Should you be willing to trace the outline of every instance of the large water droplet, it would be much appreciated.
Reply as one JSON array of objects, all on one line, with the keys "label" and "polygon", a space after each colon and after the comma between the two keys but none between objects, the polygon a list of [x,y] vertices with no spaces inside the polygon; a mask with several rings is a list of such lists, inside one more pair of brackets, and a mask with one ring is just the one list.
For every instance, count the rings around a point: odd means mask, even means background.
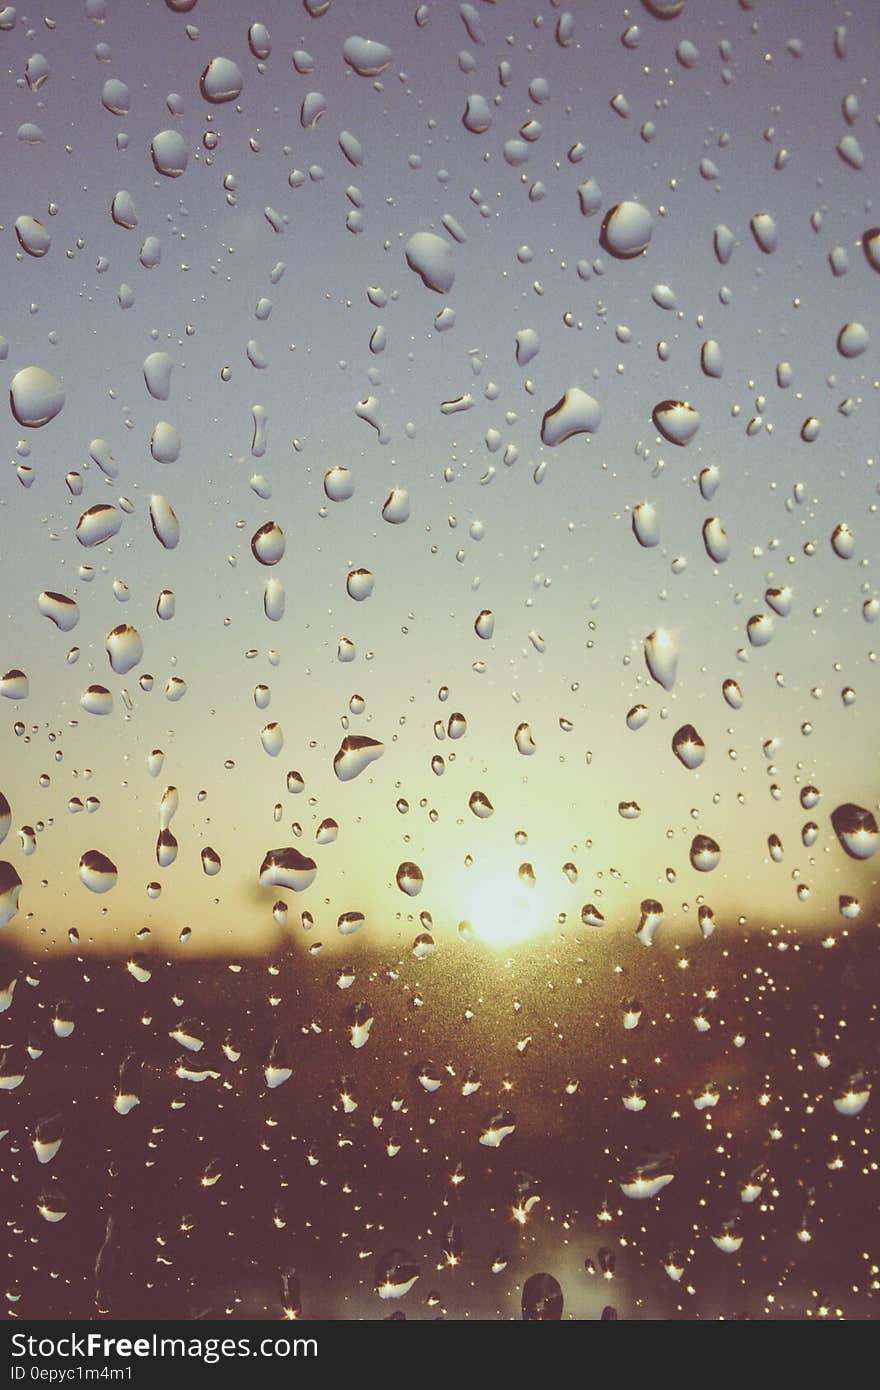
[{"label": "large water droplet", "polygon": [[384,43],[354,35],[345,38],[342,48],[342,55],[345,63],[359,75],[365,77],[377,77],[390,65],[393,57],[392,50]]},{"label": "large water droplet", "polygon": [[558,1320],[562,1318],[564,1302],[562,1289],[559,1283],[553,1275],[541,1272],[532,1275],[524,1282],[521,1300],[522,1320]]},{"label": "large water droplet", "polygon": [[653,220],[649,211],[639,202],[628,200],[615,205],[608,213],[603,223],[600,239],[603,246],[610,254],[620,259],[629,259],[640,255],[646,250],[651,238],[653,227]]},{"label": "large water droplet", "polygon": [[153,164],[157,172],[169,178],[177,178],[185,172],[188,162],[188,152],[185,139],[180,132],[171,129],[167,129],[157,133],[152,139],[150,151]]},{"label": "large water droplet", "polygon": [[644,651],[646,664],[651,677],[666,690],[670,691],[674,687],[676,678],[679,652],[677,643],[672,635],[665,629],[657,628],[644,638]]},{"label": "large water droplet", "polygon": [[411,236],[406,244],[405,253],[407,264],[419,276],[426,287],[440,294],[447,294],[453,286],[455,275],[451,246],[447,241],[435,233],[427,232],[419,232]]},{"label": "large water droplet", "polygon": [[694,770],[702,765],[706,755],[705,744],[696,729],[691,724],[685,724],[678,729],[673,736],[672,743],[672,750],[683,766],[689,770]]},{"label": "large water droplet", "polygon": [[700,834],[693,838],[689,854],[691,865],[700,872],[708,872],[714,870],[720,861],[721,849],[718,843],[708,835]]},{"label": "large water droplet", "polygon": [[215,57],[207,65],[202,72],[199,85],[202,96],[211,103],[220,104],[236,100],[242,91],[243,81],[241,70],[233,60],[223,57]]},{"label": "large water droplet", "polygon": [[594,433],[599,427],[601,420],[601,407],[593,397],[579,387],[570,387],[564,394],[544,415],[541,428],[541,438],[543,443],[550,447],[557,446],[579,433]]},{"label": "large water droplet", "polygon": [[684,401],[665,400],[655,406],[652,415],[654,423],[659,432],[670,442],[682,447],[689,444],[699,429],[700,421],[699,411]]},{"label": "large water droplet", "polygon": [[118,870],[112,860],[98,850],[88,850],[82,856],[79,862],[79,876],[82,883],[93,893],[100,894],[108,892],[116,885],[118,878]]},{"label": "large water droplet", "polygon": [[836,808],[831,815],[832,826],[843,849],[853,859],[864,860],[873,856],[880,845],[880,834],[876,818],[870,810],[853,803],[844,803]]},{"label": "large water droplet", "polygon": [[251,541],[251,547],[254,557],[262,564],[266,566],[272,566],[278,563],[284,555],[286,544],[285,536],[281,527],[274,520],[265,523],[253,534]]},{"label": "large water droplet", "polygon": [[40,594],[38,601],[39,612],[50,619],[60,631],[67,632],[73,629],[79,621],[80,612],[78,603],[74,599],[62,594],[49,591]]},{"label": "large water droplet", "polygon": [[59,414],[65,404],[65,391],[60,381],[48,371],[38,366],[30,366],[22,369],[14,375],[10,384],[10,407],[17,422],[25,428],[38,428],[47,424]]},{"label": "large water droplet", "polygon": [[261,864],[259,877],[260,887],[284,887],[296,892],[304,892],[313,882],[317,873],[317,866],[315,861],[302,854],[295,847],[284,847],[267,851]]},{"label": "large water droplet", "polygon": [[141,661],[144,652],[143,641],[135,628],[127,623],[114,628],[106,637],[106,647],[111,667],[116,674],[125,674]]},{"label": "large water droplet", "polygon": [[384,754],[384,744],[367,736],[351,735],[344,738],[334,758],[333,766],[336,777],[343,782],[351,781],[358,776],[373,762]]}]

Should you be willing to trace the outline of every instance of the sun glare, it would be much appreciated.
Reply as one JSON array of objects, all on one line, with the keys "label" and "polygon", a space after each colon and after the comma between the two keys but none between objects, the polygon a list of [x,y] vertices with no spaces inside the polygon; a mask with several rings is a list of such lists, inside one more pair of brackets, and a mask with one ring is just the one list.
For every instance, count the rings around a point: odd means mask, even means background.
[{"label": "sun glare", "polygon": [[519,944],[534,936],[549,925],[553,919],[542,894],[536,884],[515,876],[512,881],[507,874],[504,878],[488,875],[488,881],[470,891],[466,899],[466,917],[476,938],[493,947],[504,948]]}]

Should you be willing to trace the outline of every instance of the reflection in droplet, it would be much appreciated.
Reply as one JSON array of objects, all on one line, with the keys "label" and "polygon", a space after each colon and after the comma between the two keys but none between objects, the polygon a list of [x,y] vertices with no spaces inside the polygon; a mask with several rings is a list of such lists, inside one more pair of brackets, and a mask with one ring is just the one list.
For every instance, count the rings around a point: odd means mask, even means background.
[{"label": "reflection in droplet", "polygon": [[693,838],[689,853],[691,865],[700,872],[708,872],[714,870],[720,861],[721,855],[721,848],[715,840],[705,834],[699,834]]},{"label": "reflection in droplet", "polygon": [[681,763],[689,770],[694,770],[702,765],[705,759],[705,744],[695,728],[688,723],[679,728],[673,736],[672,743],[672,750]]},{"label": "reflection in droplet", "polygon": [[82,856],[79,863],[79,876],[82,883],[93,892],[100,894],[108,892],[116,885],[118,878],[118,870],[112,860],[98,850],[88,850]]},{"label": "reflection in droplet", "polygon": [[336,777],[343,782],[351,781],[358,776],[373,762],[384,754],[384,745],[379,741],[369,737],[360,735],[351,735],[344,738],[334,758],[333,766]]},{"label": "reflection in droplet", "polygon": [[644,899],[640,907],[640,919],[636,934],[637,938],[643,946],[650,947],[653,943],[653,939],[663,920],[663,905],[656,899]]},{"label": "reflection in droplet", "polygon": [[286,847],[267,851],[260,867],[259,879],[261,887],[284,887],[301,893],[311,885],[317,875],[317,866],[315,861],[303,855],[293,847]]},{"label": "reflection in droplet", "polygon": [[383,1254],[376,1262],[374,1288],[379,1297],[384,1300],[401,1298],[409,1292],[420,1276],[420,1266],[406,1250],[396,1249]]},{"label": "reflection in droplet", "polygon": [[873,856],[880,845],[880,831],[874,814],[866,808],[853,803],[845,803],[838,806],[831,814],[832,826],[843,849],[853,859],[864,860]]}]

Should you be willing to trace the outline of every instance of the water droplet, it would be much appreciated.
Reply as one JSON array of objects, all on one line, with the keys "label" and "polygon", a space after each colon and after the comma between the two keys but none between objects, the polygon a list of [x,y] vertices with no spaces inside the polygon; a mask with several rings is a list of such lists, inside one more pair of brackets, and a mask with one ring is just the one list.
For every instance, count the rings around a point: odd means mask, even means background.
[{"label": "water droplet", "polygon": [[350,571],[346,580],[346,588],[349,596],[357,602],[361,602],[370,597],[373,591],[375,582],[373,574],[368,570],[361,568]]},{"label": "water droplet", "polygon": [[88,850],[82,856],[79,862],[79,876],[82,883],[93,893],[103,894],[115,887],[118,879],[118,870],[112,860],[98,850]]},{"label": "water droplet", "polygon": [[466,130],[476,134],[483,134],[489,129],[492,123],[492,115],[491,108],[486,98],[478,94],[473,94],[468,96],[462,120]]},{"label": "water droplet", "polygon": [[701,366],[705,375],[711,378],[720,379],[723,374],[723,357],[719,343],[713,339],[708,339],[702,344],[701,353]]},{"label": "water droplet", "polygon": [[22,881],[15,867],[9,861],[0,861],[0,928],[7,926],[16,915],[19,909],[19,897],[22,886]]},{"label": "water droplet", "polygon": [[658,628],[647,635],[644,641],[644,652],[646,664],[651,677],[667,691],[671,691],[675,685],[679,655],[678,646],[673,636],[666,629]]},{"label": "water droplet", "polygon": [[646,548],[652,548],[659,543],[659,528],[656,510],[651,503],[643,502],[634,507],[632,515],[632,526],[633,532],[640,545]]},{"label": "water droplet", "polygon": [[520,754],[528,756],[536,753],[536,745],[534,741],[531,729],[528,723],[520,723],[517,728],[514,736],[516,749]]},{"label": "water droplet", "polygon": [[165,351],[155,351],[147,356],[143,365],[143,369],[145,384],[151,396],[155,399],[164,401],[169,398],[171,386],[171,376],[173,365],[171,357]]},{"label": "water droplet", "polygon": [[869,333],[863,324],[851,320],[840,329],[837,339],[837,349],[842,356],[849,359],[860,356],[867,349],[869,342]]},{"label": "water droplet", "polygon": [[33,258],[41,258],[47,253],[51,246],[51,237],[44,224],[34,217],[29,215],[21,215],[15,220],[14,227],[17,238],[22,249]]},{"label": "water droplet", "polygon": [[178,519],[168,499],[161,495],[155,493],[150,500],[150,519],[154,535],[167,550],[175,549],[178,544],[180,537],[180,528]]},{"label": "water droplet", "polygon": [[485,609],[478,614],[474,624],[474,629],[477,636],[484,640],[489,640],[494,636],[495,620],[495,615],[491,610]]},{"label": "water droplet", "polygon": [[98,716],[107,716],[112,713],[114,705],[112,693],[104,686],[97,684],[91,684],[83,693],[80,698],[80,706],[86,712]]},{"label": "water droplet", "polygon": [[637,1200],[649,1200],[656,1196],[674,1180],[674,1174],[663,1171],[662,1161],[656,1160],[649,1162],[635,1165],[626,1178],[620,1182],[621,1191],[627,1198]]},{"label": "water droplet", "polygon": [[766,254],[772,254],[778,247],[778,228],[775,220],[771,214],[766,212],[762,212],[754,215],[751,220],[750,225],[754,238],[760,250]]},{"label": "water droplet", "polygon": [[426,287],[440,294],[447,294],[453,286],[455,275],[451,245],[437,234],[428,232],[417,232],[406,242],[405,253],[407,264],[419,276]]},{"label": "water droplet", "polygon": [[709,872],[715,869],[720,861],[721,849],[718,843],[708,835],[700,834],[693,838],[690,849],[689,856],[692,867],[701,872]]},{"label": "water droplet", "polygon": [[169,464],[176,462],[179,457],[181,446],[181,436],[174,425],[164,421],[159,421],[154,427],[151,437],[150,446],[152,456],[158,463]]},{"label": "water droplet", "polygon": [[220,104],[236,100],[242,92],[243,80],[241,70],[235,62],[225,57],[215,57],[207,65],[202,72],[199,85],[202,96],[211,103]]},{"label": "water droplet", "polygon": [[61,382],[47,370],[36,366],[30,366],[22,369],[14,375],[10,384],[10,406],[17,423],[26,428],[39,428],[47,424],[59,414],[65,404],[65,393]]},{"label": "water droplet", "polygon": [[384,1300],[401,1298],[409,1292],[420,1276],[420,1266],[406,1250],[394,1249],[383,1254],[377,1261],[375,1269],[375,1290],[379,1297]]},{"label": "water droplet", "polygon": [[67,632],[73,629],[79,621],[80,612],[78,602],[65,595],[48,591],[40,594],[37,602],[39,612],[51,620],[60,631]]},{"label": "water droplet", "polygon": [[266,566],[272,566],[278,563],[284,555],[286,544],[284,532],[277,522],[270,521],[263,524],[254,534],[251,540],[251,547],[254,557],[262,564]]},{"label": "water droplet", "polygon": [[649,211],[641,203],[631,200],[616,204],[609,212],[603,222],[600,237],[601,244],[610,254],[620,259],[629,259],[641,255],[649,245],[653,229],[653,220]]},{"label": "water droplet", "polygon": [[337,778],[343,782],[351,781],[358,776],[373,762],[384,754],[384,744],[367,736],[353,735],[344,738],[334,758],[334,771]]},{"label": "water droplet", "polygon": [[678,729],[673,736],[672,743],[672,750],[683,766],[689,770],[694,770],[702,765],[706,755],[704,742],[694,727],[688,723]]},{"label": "water droplet", "polygon": [[107,636],[105,644],[111,667],[116,674],[125,674],[141,661],[144,652],[143,641],[135,628],[127,623],[114,628]]},{"label": "water droplet", "polygon": [[775,627],[773,620],[770,615],[761,613],[753,616],[747,622],[746,629],[749,642],[755,648],[767,645],[774,635]]},{"label": "water droplet", "polygon": [[421,868],[415,863],[409,861],[399,864],[396,874],[397,887],[404,893],[411,897],[417,896],[421,892],[424,885],[424,878]]},{"label": "water droplet", "polygon": [[643,946],[648,947],[652,946],[654,937],[663,920],[663,905],[656,899],[644,899],[640,906],[640,921],[636,933],[636,937]]},{"label": "water droplet", "polygon": [[383,43],[353,35],[345,39],[342,48],[342,55],[346,64],[362,77],[377,77],[390,66],[393,57],[392,50]]},{"label": "water droplet", "polygon": [[382,508],[382,516],[385,521],[393,525],[402,524],[408,520],[411,513],[411,503],[408,491],[402,487],[396,487],[391,490]]},{"label": "water droplet", "polygon": [[488,819],[494,812],[494,808],[488,797],[481,791],[478,790],[471,793],[468,804],[470,809],[475,816],[480,819]]},{"label": "water droplet", "polygon": [[263,727],[260,734],[261,742],[265,752],[270,756],[275,757],[281,752],[284,745],[284,736],[280,725],[276,722],[271,722]]},{"label": "water droplet", "polygon": [[599,427],[601,420],[601,409],[598,402],[588,393],[577,387],[570,387],[564,394],[544,415],[541,428],[541,441],[549,447],[555,447],[579,433],[593,434]]},{"label": "water droplet", "polygon": [[855,552],[856,544],[855,537],[851,529],[845,522],[841,522],[836,527],[831,537],[831,545],[836,555],[840,558],[846,560],[850,559]]},{"label": "water droplet", "polygon": [[530,1276],[523,1285],[521,1307],[523,1320],[558,1320],[562,1319],[564,1302],[562,1289],[555,1277],[547,1273],[537,1273]]},{"label": "water droplet", "polygon": [[715,563],[719,564],[724,563],[730,556],[730,543],[726,532],[718,517],[709,517],[703,524],[702,532],[705,549],[710,559]]},{"label": "water droplet", "polygon": [[485,1147],[498,1149],[516,1129],[516,1120],[510,1111],[504,1110],[498,1110],[489,1115],[483,1124],[479,1138],[479,1143]]},{"label": "water droplet", "polygon": [[831,815],[832,826],[841,846],[850,857],[857,860],[865,860],[873,856],[880,844],[880,831],[874,814],[869,810],[854,803],[844,803],[836,808]]},{"label": "water droplet", "polygon": [[259,877],[260,887],[283,887],[299,893],[305,890],[313,883],[317,873],[317,866],[315,861],[302,854],[292,846],[267,851],[261,864]]},{"label": "water droplet", "polygon": [[699,411],[685,402],[672,400],[665,400],[656,405],[652,413],[654,424],[663,437],[672,443],[682,447],[688,445],[697,433],[700,423]]},{"label": "water droplet", "polygon": [[188,162],[188,151],[184,138],[178,131],[167,129],[157,133],[152,139],[150,151],[153,164],[157,172],[169,178],[177,178],[185,172]]}]

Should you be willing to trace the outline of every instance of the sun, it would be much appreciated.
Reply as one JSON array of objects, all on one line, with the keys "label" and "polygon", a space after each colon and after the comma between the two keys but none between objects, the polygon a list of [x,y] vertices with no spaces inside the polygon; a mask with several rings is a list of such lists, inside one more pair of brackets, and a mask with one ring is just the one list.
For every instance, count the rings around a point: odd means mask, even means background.
[{"label": "sun", "polygon": [[545,929],[553,919],[529,865],[522,865],[518,873],[507,872],[503,877],[490,874],[484,877],[480,884],[469,887],[464,895],[464,917],[476,938],[495,948],[505,948],[522,943]]}]

